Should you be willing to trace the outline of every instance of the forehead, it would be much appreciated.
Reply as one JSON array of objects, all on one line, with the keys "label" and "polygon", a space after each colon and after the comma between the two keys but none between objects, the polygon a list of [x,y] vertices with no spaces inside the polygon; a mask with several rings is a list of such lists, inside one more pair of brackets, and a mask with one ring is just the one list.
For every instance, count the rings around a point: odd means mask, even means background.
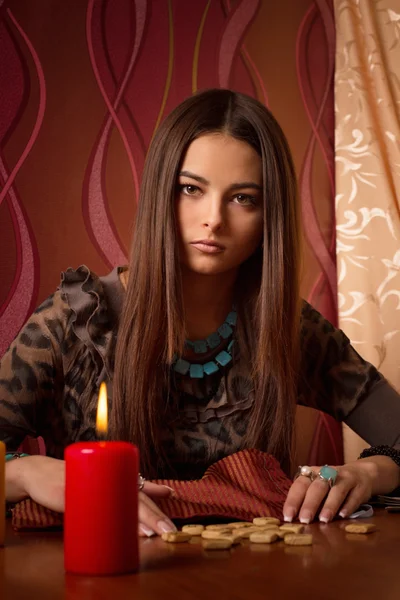
[{"label": "forehead", "polygon": [[251,145],[245,142],[228,135],[220,133],[211,133],[200,136],[191,143],[184,155],[181,166],[181,170],[186,170],[211,180],[213,175],[218,176],[223,175],[239,181],[254,181],[261,184],[262,178],[262,165],[261,158]]}]

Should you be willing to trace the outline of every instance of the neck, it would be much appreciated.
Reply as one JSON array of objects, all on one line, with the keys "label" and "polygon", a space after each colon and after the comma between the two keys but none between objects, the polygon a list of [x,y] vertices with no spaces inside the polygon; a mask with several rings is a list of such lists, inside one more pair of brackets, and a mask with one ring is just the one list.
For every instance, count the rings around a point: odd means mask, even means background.
[{"label": "neck", "polygon": [[182,272],[182,280],[186,335],[187,338],[192,340],[203,339],[215,331],[221,325],[232,308],[234,293],[234,287],[237,274],[236,270],[221,274],[215,275],[203,275],[192,272],[183,267]]}]

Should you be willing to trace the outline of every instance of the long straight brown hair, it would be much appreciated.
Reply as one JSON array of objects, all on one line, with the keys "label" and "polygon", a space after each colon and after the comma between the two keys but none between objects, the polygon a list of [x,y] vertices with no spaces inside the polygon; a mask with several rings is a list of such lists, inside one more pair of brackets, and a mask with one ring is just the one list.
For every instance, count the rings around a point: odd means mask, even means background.
[{"label": "long straight brown hair", "polygon": [[140,450],[142,474],[155,478],[169,461],[160,438],[169,403],[169,373],[174,354],[182,354],[185,337],[184,314],[175,211],[177,177],[185,152],[192,141],[202,135],[215,132],[222,132],[251,145],[261,157],[263,174],[264,219],[263,245],[239,269],[236,302],[239,316],[237,336],[241,357],[251,365],[255,399],[242,447],[253,447],[268,451],[288,470],[292,453],[299,356],[299,227],[296,176],[288,144],[280,127],[268,109],[252,98],[229,90],[217,89],[202,92],[184,101],[168,116],[158,130],[149,148],[143,175],[130,260],[129,277],[116,348],[113,401],[110,423],[110,435],[115,439],[123,439],[136,443]]}]

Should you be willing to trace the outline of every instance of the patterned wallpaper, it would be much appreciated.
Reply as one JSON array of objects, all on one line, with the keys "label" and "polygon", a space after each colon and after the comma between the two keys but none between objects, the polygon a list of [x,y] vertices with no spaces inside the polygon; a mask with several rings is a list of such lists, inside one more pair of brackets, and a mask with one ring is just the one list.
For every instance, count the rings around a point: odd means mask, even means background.
[{"label": "patterned wallpaper", "polygon": [[[146,149],[161,120],[176,104],[197,90],[212,87],[230,87],[258,98],[272,109],[289,139],[299,176],[304,230],[304,261],[303,294],[332,321],[337,322],[335,249],[333,143],[333,79],[335,48],[335,29],[332,0],[89,0],[0,0],[0,356],[35,306],[57,287],[61,270],[84,263],[101,275],[126,259]],[[338,451],[337,430],[324,419],[329,435],[320,436],[320,442]],[[307,437],[314,436],[314,422],[301,433]]]}]

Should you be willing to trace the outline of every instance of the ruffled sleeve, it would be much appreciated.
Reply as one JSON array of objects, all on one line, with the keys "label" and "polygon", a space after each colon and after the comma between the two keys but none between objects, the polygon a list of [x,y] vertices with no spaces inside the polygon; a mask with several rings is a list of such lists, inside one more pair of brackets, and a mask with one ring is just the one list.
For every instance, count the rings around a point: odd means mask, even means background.
[{"label": "ruffled sleeve", "polygon": [[[89,270],[87,266],[83,265],[75,270],[70,268],[61,275],[61,283],[59,288],[66,302],[72,311],[71,326],[77,338],[87,347],[100,371],[99,376],[104,378],[104,370],[107,374],[108,378],[112,379],[113,365],[113,352],[118,324],[118,311],[120,296],[118,292],[119,282],[117,266],[107,278],[100,278]],[[108,287],[113,287],[112,302],[108,301],[110,293]]]},{"label": "ruffled sleeve", "polygon": [[84,265],[75,270],[69,269],[62,274],[59,289],[42,303],[27,322],[2,359],[0,365],[0,439],[6,442],[7,449],[15,451],[26,435],[43,437],[48,455],[62,459],[65,446],[74,441],[95,439],[95,415],[99,385],[102,380],[112,381],[114,346],[118,324],[118,317],[122,300],[122,289],[116,269],[106,277],[100,279]]},{"label": "ruffled sleeve", "polygon": [[[62,396],[63,378],[63,358],[62,354],[68,323],[69,311],[58,292],[47,298],[31,316],[0,361],[0,438],[6,445],[8,451],[15,451],[27,435],[34,437],[41,436],[46,427],[47,416],[51,410],[52,417],[57,410],[57,400]],[[54,423],[54,429],[60,440],[64,439],[64,431]]]}]

